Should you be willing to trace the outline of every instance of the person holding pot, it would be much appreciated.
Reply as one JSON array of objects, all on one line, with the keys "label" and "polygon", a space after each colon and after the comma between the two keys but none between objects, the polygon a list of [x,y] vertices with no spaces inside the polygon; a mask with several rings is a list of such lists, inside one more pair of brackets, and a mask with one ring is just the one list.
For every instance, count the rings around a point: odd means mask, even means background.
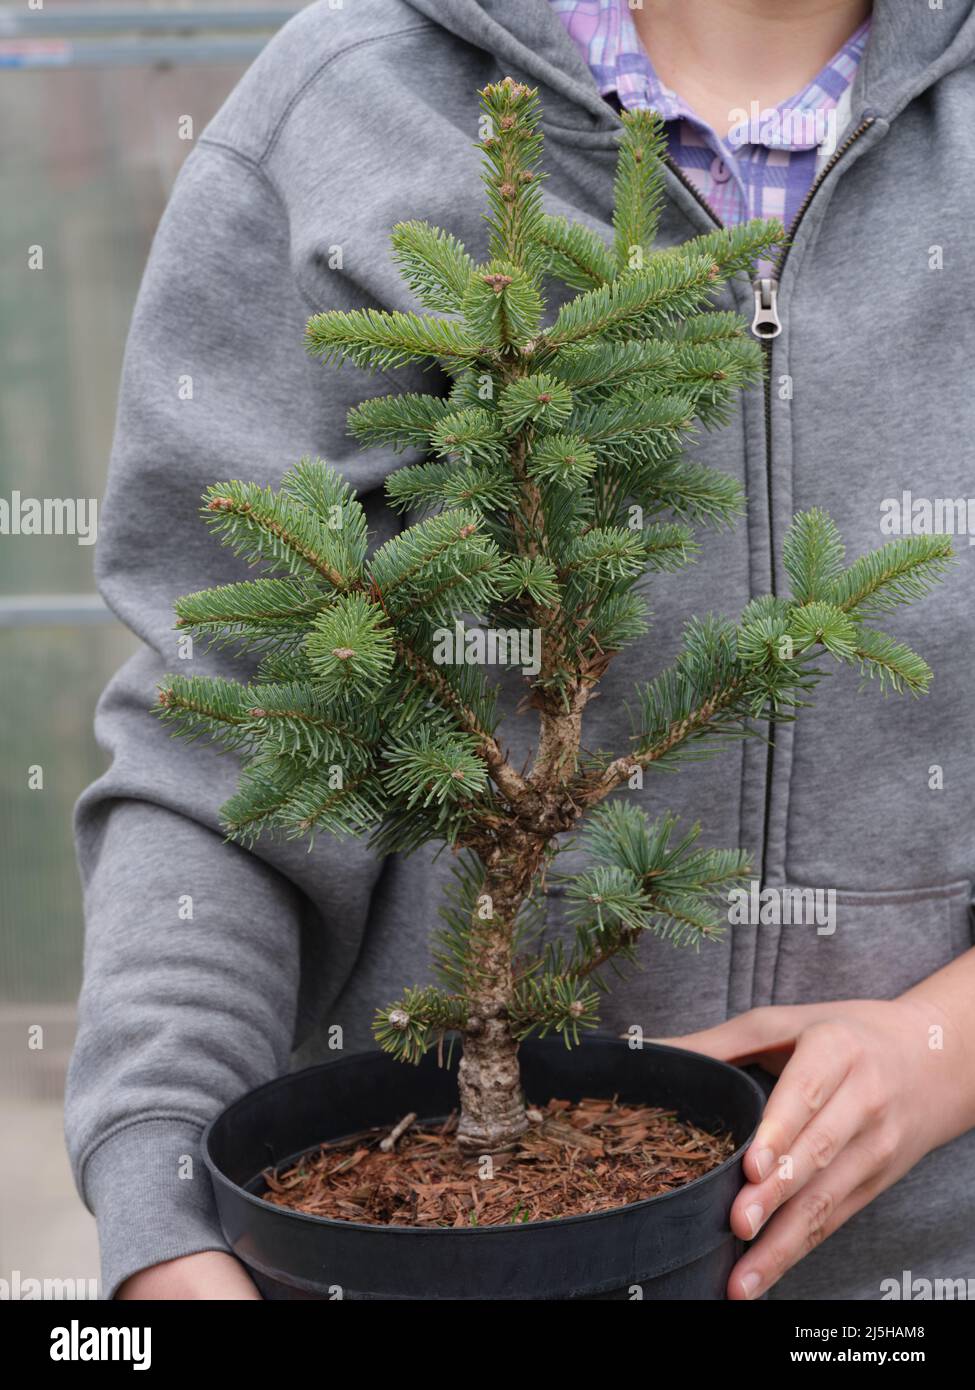
[{"label": "person holding pot", "polygon": [[[427,930],[447,872],[428,855],[380,861],[360,843],[260,844],[250,853],[223,841],[215,810],[235,771],[210,751],[177,752],[145,712],[161,674],[191,657],[171,628],[174,596],[236,577],[230,561],[199,535],[197,499],[213,478],[243,475],[274,484],[290,461],[313,452],[343,470],[364,499],[379,541],[396,529],[379,493],[393,456],[359,455],[345,433],[346,410],[374,388],[354,369],[327,378],[301,351],[305,319],[324,308],[404,307],[385,228],[410,216],[442,223],[476,250],[483,236],[470,153],[471,92],[507,73],[539,89],[545,115],[548,208],[606,231],[620,110],[651,106],[665,119],[669,154],[659,243],[667,245],[755,216],[780,218],[789,234],[777,256],[732,284],[722,306],[743,311],[768,345],[768,377],[726,428],[701,438],[696,455],[744,482],[750,511],[656,607],[651,647],[636,645],[607,678],[603,698],[626,738],[622,701],[634,681],[672,652],[688,613],[739,608],[779,576],[777,544],[796,510],[823,505],[863,547],[965,512],[975,434],[975,399],[961,367],[975,355],[970,296],[975,191],[965,178],[975,109],[975,20],[968,0],[907,6],[898,0],[633,0],[320,0],[287,25],[248,72],[187,159],[155,241],[131,327],[97,569],[103,595],[145,645],[111,683],[99,707],[98,731],[114,762],[78,805],[78,839],[88,921],[85,981],[67,1098],[67,1135],[80,1188],[99,1220],[106,1294],[126,1298],[257,1298],[255,1287],[226,1249],[199,1154],[200,1130],[232,1098],[293,1066],[368,1047],[373,1004],[428,968]],[[729,1278],[729,1298],[882,1298],[888,1280],[975,1275],[975,1025],[971,903],[975,864],[975,745],[970,732],[975,632],[970,549],[962,537],[953,581],[899,618],[899,635],[921,638],[937,675],[924,701],[855,700],[855,682],[839,676],[800,723],[778,727],[773,745],[751,739],[681,780],[672,809],[704,820],[708,840],[753,848],[766,890],[827,889],[836,895],[830,931],[775,915],[737,925],[700,957],[647,940],[641,973],[610,994],[604,1020],[777,1076],[731,1217],[736,1233],[753,1241]],[[392,389],[431,389],[405,369]]]}]

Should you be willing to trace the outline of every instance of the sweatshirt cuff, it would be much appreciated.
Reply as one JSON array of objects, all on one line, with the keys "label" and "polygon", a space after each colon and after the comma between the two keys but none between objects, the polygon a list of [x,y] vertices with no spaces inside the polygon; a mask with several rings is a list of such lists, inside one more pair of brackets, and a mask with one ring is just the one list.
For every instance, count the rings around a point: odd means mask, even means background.
[{"label": "sweatshirt cuff", "polygon": [[89,1155],[83,1171],[83,1192],[97,1222],[101,1255],[102,1298],[112,1300],[121,1284],[134,1273],[161,1262],[207,1250],[230,1251],[220,1229],[211,1183],[200,1149],[201,1127],[183,1120],[149,1119],[131,1123],[107,1136]]}]

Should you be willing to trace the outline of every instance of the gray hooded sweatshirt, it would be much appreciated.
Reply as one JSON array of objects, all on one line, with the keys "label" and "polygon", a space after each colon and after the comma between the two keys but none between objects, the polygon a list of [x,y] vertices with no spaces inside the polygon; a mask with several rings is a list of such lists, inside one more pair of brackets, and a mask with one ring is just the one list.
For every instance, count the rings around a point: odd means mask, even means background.
[{"label": "gray hooded sweatshirt", "polygon": [[[234,757],[176,741],[146,712],[165,671],[235,673],[227,656],[179,652],[172,608],[177,594],[243,577],[242,565],[213,541],[197,512],[207,484],[236,476],[273,485],[302,454],[322,455],[360,490],[379,542],[398,527],[380,492],[389,469],[417,458],[360,451],[344,430],[347,409],[368,394],[437,388],[436,377],[407,368],[388,380],[315,363],[302,347],[307,316],[326,309],[417,308],[390,258],[389,228],[412,217],[444,226],[485,257],[474,90],[506,74],[539,87],[544,107],[547,208],[607,232],[619,122],[546,0],[322,0],[287,25],[248,72],[186,161],[155,240],[131,327],[97,564],[105,599],[145,644],[105,691],[96,726],[112,767],[80,800],[77,829],[88,920],[80,1031],[68,1081],[67,1132],[79,1187],[99,1220],[106,1294],[140,1267],[223,1244],[198,1146],[202,1127],[239,1094],[295,1066],[370,1047],[373,1008],[430,977],[429,938],[448,866],[430,851],[382,860],[359,841],[260,843],[253,853],[224,842],[217,811],[236,783]],[[974,237],[975,24],[969,3],[880,0],[852,97],[851,122],[799,221],[778,281],[782,333],[772,344],[769,387],[749,391],[728,427],[696,439],[692,455],[741,479],[749,496],[747,520],[706,540],[699,563],[653,584],[653,632],[612,664],[587,728],[587,746],[626,748],[628,693],[674,658],[685,618],[715,609],[736,617],[751,595],[783,585],[778,544],[794,512],[817,504],[831,512],[847,538],[849,559],[883,542],[890,501],[957,499],[975,494]],[[815,705],[767,744],[751,739],[669,778],[647,776],[642,805],[702,821],[707,844],[750,847],[769,887],[836,889],[835,932],[808,926],[736,926],[696,955],[648,938],[640,972],[609,994],[603,1024],[663,1037],[709,1026],[757,1005],[896,995],[972,947],[971,888],[975,877],[974,552],[964,534],[949,581],[887,625],[929,659],[937,676],[926,699],[884,698],[843,670],[821,685]],[[975,1277],[975,1133],[935,1151],[781,1280],[773,1297],[879,1299],[882,1279]],[[714,228],[712,215],[671,171],[659,241],[669,245]],[[751,315],[753,290],[744,275],[724,292],[721,304]],[[531,719],[504,725],[507,745],[527,754]]]}]

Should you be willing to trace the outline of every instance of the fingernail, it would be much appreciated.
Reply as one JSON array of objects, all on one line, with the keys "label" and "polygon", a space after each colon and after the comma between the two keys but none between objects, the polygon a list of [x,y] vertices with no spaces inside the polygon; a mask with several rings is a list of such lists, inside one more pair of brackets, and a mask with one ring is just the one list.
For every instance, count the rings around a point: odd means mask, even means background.
[{"label": "fingernail", "polygon": [[750,1299],[757,1291],[761,1281],[760,1276],[756,1271],[750,1271],[741,1276],[740,1284],[746,1298]]},{"label": "fingernail", "polygon": [[773,1151],[769,1148],[764,1147],[752,1151],[752,1158],[760,1179],[764,1179],[771,1170],[774,1163],[775,1156]]},{"label": "fingernail", "polygon": [[747,1207],[745,1211],[745,1215],[749,1225],[751,1238],[755,1237],[761,1227],[764,1217],[763,1207],[757,1204],[752,1204]]}]

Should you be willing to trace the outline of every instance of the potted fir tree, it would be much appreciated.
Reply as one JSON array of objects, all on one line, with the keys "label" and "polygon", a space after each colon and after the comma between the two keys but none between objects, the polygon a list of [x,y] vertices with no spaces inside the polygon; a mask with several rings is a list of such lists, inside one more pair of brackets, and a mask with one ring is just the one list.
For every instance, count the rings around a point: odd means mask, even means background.
[{"label": "potted fir tree", "polygon": [[[679,660],[642,687],[628,747],[585,752],[585,712],[614,653],[643,633],[646,574],[678,570],[695,555],[695,527],[734,520],[744,501],[733,479],[682,459],[682,442],[694,424],[721,424],[740,389],[761,376],[762,350],[736,315],[709,310],[713,289],[783,237],[778,224],[754,222],[664,250],[652,250],[661,191],[661,127],[647,112],[624,117],[615,193],[614,244],[542,211],[537,93],[508,79],[481,92],[490,262],[477,266],[451,234],[414,221],[393,230],[394,256],[426,314],[331,311],[309,321],[308,348],[319,357],[385,370],[409,362],[438,363],[454,382],[448,396],[407,394],[368,399],[350,414],[349,428],[364,445],[422,449],[427,460],[390,473],[388,502],[419,519],[370,556],[364,514],[350,487],[321,460],[301,460],[273,493],[242,481],[214,485],[204,511],[222,541],[271,575],[194,594],[177,603],[178,627],[262,653],[254,682],[172,677],[161,690],[159,712],[181,732],[209,735],[247,756],[239,791],[223,810],[228,834],[246,843],[265,830],[296,836],[371,832],[380,851],[406,853],[437,840],[457,853],[457,882],[433,951],[441,983],[409,989],[379,1010],[374,1031],[381,1049],[416,1068],[396,1068],[380,1055],[350,1058],[271,1083],[234,1104],[209,1130],[206,1149],[228,1238],[271,1296],[553,1297],[627,1295],[720,1297],[736,1249],[726,1219],[763,1097],[744,1073],[691,1054],[597,1038],[569,1051],[598,1020],[597,969],[632,958],[645,931],[694,944],[720,932],[728,891],[751,872],[744,851],[703,849],[666,814],[651,822],[624,794],[635,778],[720,738],[796,713],[822,673],[813,663],[825,654],[916,694],[931,676],[920,657],[866,623],[880,610],[923,593],[951,554],[946,538],[917,536],[893,542],[846,567],[834,523],[818,510],[797,515],[783,545],[793,595],[756,597],[737,620],[692,619]],[[687,1186],[652,1197],[637,1183],[623,1205],[565,1196],[544,1220],[522,1220],[518,1204],[484,1225],[476,1203],[467,1220],[347,1219],[361,1207],[319,1205],[325,1217],[290,1208],[281,1167],[320,1143],[367,1130],[366,1154],[410,1111],[432,1121],[457,1109],[455,1164],[474,1182],[493,1182],[490,1158],[548,1138],[575,1162],[585,1138],[536,1105],[595,1096],[676,1109],[679,1118],[725,1136],[709,1172]],[[566,881],[575,939],[538,944],[531,932],[544,908],[543,876],[569,832],[580,831],[592,865]],[[524,672],[523,717],[538,721],[530,766],[513,766],[499,733],[490,661]],[[545,315],[545,276],[579,291],[554,314]]]}]

